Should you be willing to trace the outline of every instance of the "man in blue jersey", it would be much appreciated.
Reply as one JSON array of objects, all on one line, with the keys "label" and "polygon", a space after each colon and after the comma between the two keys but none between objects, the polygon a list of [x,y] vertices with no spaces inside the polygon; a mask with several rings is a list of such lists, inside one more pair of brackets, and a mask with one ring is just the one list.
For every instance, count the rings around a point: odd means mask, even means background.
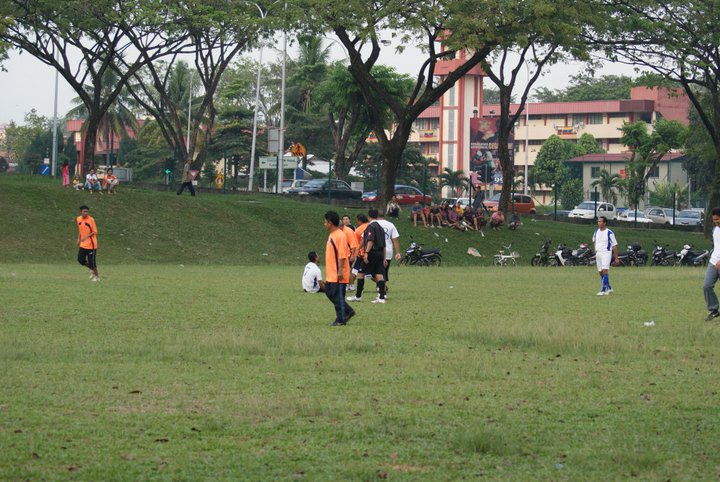
[{"label": "man in blue jersey", "polygon": [[720,275],[720,207],[715,207],[711,212],[712,222],[714,227],[712,232],[713,240],[713,249],[706,272],[703,286],[703,290],[707,308],[709,312],[705,321],[710,321],[720,316],[718,299],[714,291],[714,287]]},{"label": "man in blue jersey", "polygon": [[597,222],[598,228],[593,235],[593,243],[595,247],[596,257],[596,262],[601,280],[601,291],[596,294],[599,296],[608,295],[613,292],[612,288],[609,281],[609,270],[611,262],[614,257],[616,267],[619,263],[617,241],[613,232],[606,227],[607,219],[605,216],[599,216]]}]

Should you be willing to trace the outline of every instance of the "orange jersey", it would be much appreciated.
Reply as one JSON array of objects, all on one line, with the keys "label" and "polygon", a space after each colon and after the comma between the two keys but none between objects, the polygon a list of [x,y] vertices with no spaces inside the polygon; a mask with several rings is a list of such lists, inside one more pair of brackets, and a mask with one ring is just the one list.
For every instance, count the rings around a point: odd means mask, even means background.
[{"label": "orange jersey", "polygon": [[352,229],[347,226],[343,226],[342,229],[346,237],[350,252],[357,254],[358,248],[358,242],[355,233]]},{"label": "orange jersey", "polygon": [[94,219],[90,216],[83,218],[81,215],[76,218],[79,234],[79,239],[90,235],[89,237],[80,243],[79,247],[86,249],[97,249],[97,228]]},{"label": "orange jersey", "polygon": [[[348,283],[350,273],[349,256],[350,252],[346,236],[342,229],[338,229],[329,234],[326,246],[325,258],[326,280],[330,282]],[[340,267],[344,276],[338,279],[338,273]]]},{"label": "orange jersey", "polygon": [[364,251],[364,245],[362,241],[362,239],[363,233],[368,226],[369,223],[364,223],[359,226],[356,229],[354,233],[355,234],[358,245],[359,250],[358,255],[361,256],[365,254]]}]

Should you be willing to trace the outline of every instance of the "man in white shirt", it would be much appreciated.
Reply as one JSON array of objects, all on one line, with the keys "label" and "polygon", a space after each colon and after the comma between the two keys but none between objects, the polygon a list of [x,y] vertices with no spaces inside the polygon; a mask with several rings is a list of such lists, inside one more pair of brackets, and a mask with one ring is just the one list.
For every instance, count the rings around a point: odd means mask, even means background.
[{"label": "man in white shirt", "polygon": [[601,291],[596,294],[599,296],[608,295],[613,292],[612,288],[609,281],[609,270],[611,261],[614,256],[616,267],[619,263],[617,241],[613,232],[606,227],[607,219],[605,216],[599,216],[597,222],[598,228],[593,235],[592,241],[595,247],[597,268],[601,279]]},{"label": "man in white shirt", "polygon": [[713,238],[713,249],[706,272],[704,280],[703,289],[706,305],[709,312],[705,321],[710,321],[720,316],[718,299],[714,291],[715,285],[720,275],[720,207],[712,208],[711,215],[713,226],[712,236]]},{"label": "man in white shirt", "polygon": [[376,220],[382,227],[385,233],[386,249],[385,274],[386,290],[387,292],[387,283],[389,280],[389,268],[393,258],[399,261],[401,257],[398,239],[399,237],[399,233],[395,225],[391,222],[385,219],[382,213],[379,213],[378,219]]},{"label": "man in white shirt", "polygon": [[92,195],[93,188],[102,194],[101,186],[98,178],[94,169],[90,169],[89,173],[86,176],[85,189],[88,189]]},{"label": "man in white shirt", "polygon": [[313,251],[307,254],[310,262],[305,266],[302,278],[302,286],[304,291],[310,293],[324,292],[324,282],[322,279],[322,272],[317,264],[318,258],[317,253]]}]

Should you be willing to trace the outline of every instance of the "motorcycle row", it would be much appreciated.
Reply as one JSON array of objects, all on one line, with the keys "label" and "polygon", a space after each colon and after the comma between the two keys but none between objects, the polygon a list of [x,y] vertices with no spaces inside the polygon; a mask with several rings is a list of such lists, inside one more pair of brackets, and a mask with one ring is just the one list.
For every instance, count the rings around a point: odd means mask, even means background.
[{"label": "motorcycle row", "polygon": [[[618,252],[619,266],[642,266],[647,264],[649,259],[651,265],[660,266],[704,266],[708,261],[710,253],[708,250],[694,250],[690,244],[685,244],[681,250],[676,252],[655,241],[656,247],[649,256],[639,243],[633,243],[627,247],[627,251]],[[591,246],[586,243],[580,243],[577,248],[571,248],[562,243],[552,249],[551,239],[546,239],[542,247],[531,260],[531,266],[587,266],[595,264],[595,253]]]}]

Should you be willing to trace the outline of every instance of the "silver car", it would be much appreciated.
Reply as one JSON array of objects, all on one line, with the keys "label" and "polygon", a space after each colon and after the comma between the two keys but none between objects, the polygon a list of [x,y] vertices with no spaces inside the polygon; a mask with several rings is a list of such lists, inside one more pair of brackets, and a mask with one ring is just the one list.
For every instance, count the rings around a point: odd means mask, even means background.
[{"label": "silver car", "polygon": [[[670,225],[673,224],[673,209],[669,208],[658,208],[654,207],[646,210],[646,215],[653,223]],[[677,214],[674,215],[677,217]]]},{"label": "silver car", "polygon": [[684,210],[677,213],[675,221],[675,225],[700,226],[704,224],[703,212],[696,210]]}]

